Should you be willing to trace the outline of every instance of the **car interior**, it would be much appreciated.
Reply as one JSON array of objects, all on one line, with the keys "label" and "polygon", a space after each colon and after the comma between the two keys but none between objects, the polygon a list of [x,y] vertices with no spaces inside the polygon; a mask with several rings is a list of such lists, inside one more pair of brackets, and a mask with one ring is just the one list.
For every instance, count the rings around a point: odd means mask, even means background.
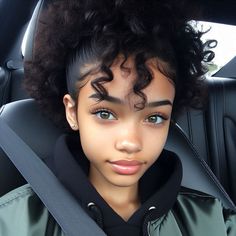
[{"label": "car interior", "polygon": [[[214,75],[209,77],[205,81],[208,87],[209,94],[206,109],[202,111],[189,109],[180,114],[171,125],[167,142],[165,148],[178,154],[183,164],[183,186],[205,192],[218,197],[227,208],[236,209],[236,127],[236,73],[224,74],[225,67]],[[62,131],[49,120],[41,114],[35,101],[28,96],[22,85],[24,74],[23,62],[33,57],[34,37],[37,26],[38,16],[49,1],[43,0],[31,0],[26,3],[18,0],[1,0],[0,5],[0,18],[2,23],[0,27],[0,118],[44,161],[52,155],[54,143]],[[221,0],[192,0],[204,9],[200,20],[236,25],[236,2],[232,0],[225,1]],[[9,159],[4,149],[0,148],[0,196],[27,182],[22,175]],[[24,57],[21,48],[23,37],[25,44]],[[14,148],[14,142],[11,142],[12,148]]]}]

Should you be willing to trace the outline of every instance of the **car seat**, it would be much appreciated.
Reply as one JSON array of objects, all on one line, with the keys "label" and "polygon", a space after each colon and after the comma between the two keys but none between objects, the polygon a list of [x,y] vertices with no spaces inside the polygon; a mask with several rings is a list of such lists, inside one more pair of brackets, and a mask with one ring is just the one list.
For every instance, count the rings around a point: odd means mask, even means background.
[{"label": "car seat", "polygon": [[236,177],[235,173],[236,169],[236,141],[235,137],[236,133],[236,111],[235,107],[236,95],[236,78],[228,78],[212,77],[206,80],[209,90],[209,96],[207,108],[205,111],[199,111],[191,109],[187,109],[181,116],[177,117],[176,121],[184,131],[189,140],[193,143],[201,158],[209,165],[211,169],[236,204]]}]

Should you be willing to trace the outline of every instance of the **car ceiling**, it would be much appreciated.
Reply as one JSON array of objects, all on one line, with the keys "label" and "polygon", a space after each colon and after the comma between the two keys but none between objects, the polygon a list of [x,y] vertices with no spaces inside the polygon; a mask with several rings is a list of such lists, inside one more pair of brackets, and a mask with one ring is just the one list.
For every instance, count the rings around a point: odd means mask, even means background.
[{"label": "car ceiling", "polygon": [[204,20],[212,22],[224,23],[227,24],[236,25],[236,0],[191,0],[196,4],[200,4],[198,5],[202,7],[202,19],[199,20]]}]

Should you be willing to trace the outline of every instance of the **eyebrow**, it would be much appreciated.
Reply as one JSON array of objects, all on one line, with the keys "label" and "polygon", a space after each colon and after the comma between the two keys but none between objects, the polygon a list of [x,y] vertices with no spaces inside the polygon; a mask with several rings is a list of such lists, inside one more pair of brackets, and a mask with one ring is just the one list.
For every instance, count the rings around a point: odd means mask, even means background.
[{"label": "eyebrow", "polygon": [[[101,100],[106,101],[117,104],[125,104],[125,102],[119,98],[108,95],[101,96],[100,94],[96,93],[89,96],[89,98]],[[173,106],[172,102],[170,100],[166,99],[164,100],[160,100],[147,103],[148,104],[144,106],[146,107],[155,107],[167,105]]]}]

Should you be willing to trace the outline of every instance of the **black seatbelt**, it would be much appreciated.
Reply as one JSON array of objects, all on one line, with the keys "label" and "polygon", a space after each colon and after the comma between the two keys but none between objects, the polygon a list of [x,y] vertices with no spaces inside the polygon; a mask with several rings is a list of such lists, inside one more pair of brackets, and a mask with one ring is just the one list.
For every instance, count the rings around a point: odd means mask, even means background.
[{"label": "black seatbelt", "polygon": [[67,236],[105,236],[105,234],[96,224],[84,211],[75,200],[64,188],[56,177],[51,171],[36,154],[12,129],[8,126],[4,120],[0,118],[0,146],[22,175],[31,186],[34,191],[39,197],[49,211]]}]

